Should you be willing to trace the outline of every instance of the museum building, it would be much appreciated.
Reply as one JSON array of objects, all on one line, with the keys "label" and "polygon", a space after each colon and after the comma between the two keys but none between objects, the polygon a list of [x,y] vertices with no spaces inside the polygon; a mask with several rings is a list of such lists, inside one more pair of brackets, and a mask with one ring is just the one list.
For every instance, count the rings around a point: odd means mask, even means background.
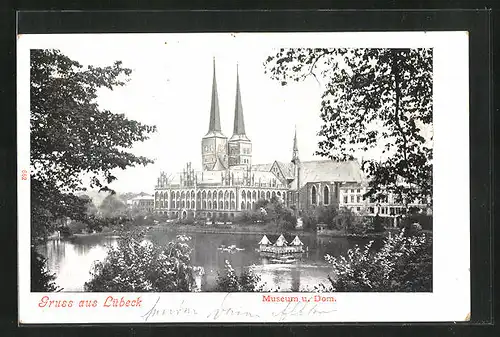
[{"label": "museum building", "polygon": [[296,132],[293,141],[293,151],[291,155],[291,162],[286,163],[278,161],[262,164],[253,164],[252,159],[252,142],[246,134],[240,88],[239,75],[237,71],[233,135],[228,139],[221,129],[219,105],[214,61],[212,92],[208,132],[201,138],[201,151],[202,171],[193,170],[191,163],[187,163],[182,172],[172,175],[161,172],[154,190],[154,212],[174,217],[183,218],[194,217],[225,220],[231,220],[246,210],[252,210],[258,200],[276,197],[289,207],[293,206],[298,210],[303,210],[315,205],[341,204],[340,192],[343,186],[361,186],[365,180],[358,160],[339,162],[330,160],[300,161]]}]

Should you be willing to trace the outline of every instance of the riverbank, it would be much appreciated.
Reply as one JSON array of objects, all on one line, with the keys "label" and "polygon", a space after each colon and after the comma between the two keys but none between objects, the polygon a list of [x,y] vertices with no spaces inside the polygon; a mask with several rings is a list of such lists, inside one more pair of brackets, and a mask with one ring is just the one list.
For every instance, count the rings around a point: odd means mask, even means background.
[{"label": "riverbank", "polygon": [[[214,234],[243,234],[276,235],[282,234],[284,232],[274,226],[258,225],[236,225],[214,226],[201,226],[182,224],[161,224],[152,226],[151,230],[159,230],[176,232],[189,233]],[[305,231],[298,229],[286,231],[291,235],[316,235],[325,237],[342,238],[348,238],[371,239],[386,237],[391,233],[398,233],[401,229],[394,228],[390,228],[383,232],[356,234],[346,232],[339,230],[330,230],[319,233],[312,231]]]}]

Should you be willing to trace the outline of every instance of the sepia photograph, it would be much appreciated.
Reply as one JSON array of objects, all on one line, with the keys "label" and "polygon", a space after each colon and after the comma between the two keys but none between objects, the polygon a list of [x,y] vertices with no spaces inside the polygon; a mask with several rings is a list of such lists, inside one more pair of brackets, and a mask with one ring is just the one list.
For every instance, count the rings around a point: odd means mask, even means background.
[{"label": "sepia photograph", "polygon": [[[432,295],[436,288],[435,247],[433,240],[434,190],[435,48],[433,43],[395,44],[377,47],[367,43],[345,43],[347,38],[314,44],[317,39],[297,39],[291,34],[278,34],[273,40],[262,33],[242,34],[211,34],[92,34],[34,40],[26,49],[26,63],[29,57],[29,118],[29,166],[22,166],[22,180],[29,180],[29,224],[25,224],[30,243],[30,293],[46,293],[37,303],[39,307],[50,307],[51,296],[109,293],[101,300],[112,307],[127,299],[126,293],[260,293],[259,302],[294,302],[303,293],[325,306],[338,300],[337,293],[422,293]],[[160,311],[154,298],[149,301],[154,308],[141,312],[149,318]],[[312,312],[333,312],[317,307]],[[93,306],[90,300],[79,306]]]}]

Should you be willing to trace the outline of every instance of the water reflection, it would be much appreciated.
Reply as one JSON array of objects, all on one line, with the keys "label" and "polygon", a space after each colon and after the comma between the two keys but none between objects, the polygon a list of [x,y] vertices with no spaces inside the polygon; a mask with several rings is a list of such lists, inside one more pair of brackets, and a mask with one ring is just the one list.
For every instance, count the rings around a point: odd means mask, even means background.
[{"label": "water reflection", "polygon": [[[226,259],[230,262],[238,274],[250,265],[258,273],[267,290],[278,289],[282,291],[294,291],[311,289],[320,283],[328,283],[327,276],[331,269],[323,259],[326,254],[337,256],[345,252],[356,244],[365,244],[367,240],[322,237],[310,234],[301,235],[300,238],[307,247],[308,251],[299,262],[291,264],[272,264],[267,258],[263,257],[256,251],[257,243],[261,239],[261,234],[219,234],[189,233],[192,239],[190,244],[193,248],[192,257],[192,265],[204,267],[205,273],[197,278],[197,284],[205,291],[213,290],[216,283],[218,272],[223,270]],[[67,291],[83,291],[83,284],[90,279],[89,272],[94,261],[105,259],[108,246],[117,244],[117,237],[102,235],[92,235],[79,237],[71,240],[51,240],[37,248],[48,260],[48,268],[57,275],[56,283]],[[150,232],[147,239],[158,244],[163,244],[174,239],[178,233],[159,229]],[[217,249],[222,245],[227,246],[234,245],[240,249],[229,252]]]}]

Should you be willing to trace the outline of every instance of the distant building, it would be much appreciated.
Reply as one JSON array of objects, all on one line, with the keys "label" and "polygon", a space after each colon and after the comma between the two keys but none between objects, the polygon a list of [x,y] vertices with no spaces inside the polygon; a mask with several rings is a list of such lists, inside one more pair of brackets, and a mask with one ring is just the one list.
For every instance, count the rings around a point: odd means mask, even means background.
[{"label": "distant building", "polygon": [[154,196],[146,194],[144,195],[140,195],[128,200],[127,201],[127,205],[131,206],[145,211],[152,212],[154,211]]},{"label": "distant building", "polygon": [[214,60],[214,67],[209,125],[208,132],[201,138],[201,155],[202,171],[195,171],[189,162],[180,174],[170,175],[162,172],[158,178],[154,194],[154,212],[180,218],[196,217],[225,220],[233,220],[235,216],[247,210],[253,210],[257,201],[261,199],[269,200],[274,197],[280,199],[288,206],[300,211],[314,206],[325,205],[347,206],[356,210],[369,206],[362,199],[362,192],[366,183],[360,164],[357,160],[338,162],[330,160],[310,161],[300,161],[296,132],[293,141],[293,149],[291,162],[285,163],[277,161],[263,164],[253,164],[252,159],[252,143],[246,132],[241,98],[239,76],[237,72],[233,135],[228,139],[221,130],[219,105]]}]

